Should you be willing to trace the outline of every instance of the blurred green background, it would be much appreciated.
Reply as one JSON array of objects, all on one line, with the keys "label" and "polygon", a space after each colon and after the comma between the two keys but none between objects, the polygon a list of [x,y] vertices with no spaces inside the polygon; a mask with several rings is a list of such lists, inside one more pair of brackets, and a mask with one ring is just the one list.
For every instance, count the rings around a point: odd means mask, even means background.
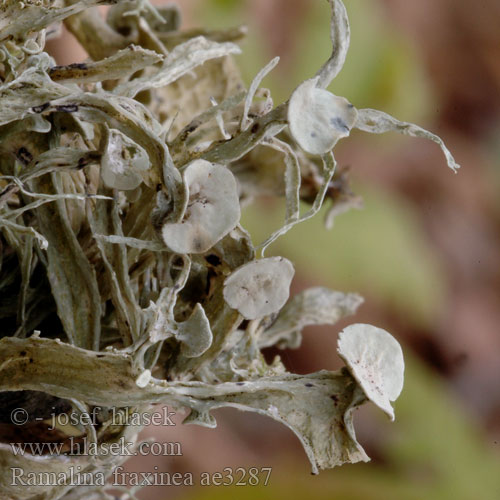
[{"label": "blurred green background", "polygon": [[[335,328],[316,328],[306,332],[303,347],[297,352],[283,352],[283,360],[297,373],[336,367],[336,333],[346,324],[361,320],[389,329],[402,342],[407,363],[404,392],[395,405],[397,421],[390,423],[374,409],[363,410],[357,420],[357,433],[373,462],[325,471],[316,477],[309,475],[308,461],[291,434],[257,415],[244,416],[236,411],[220,412],[217,431],[187,429],[183,457],[162,464],[171,470],[221,470],[228,467],[270,466],[274,469],[267,487],[147,488],[139,495],[144,498],[240,499],[263,498],[362,500],[418,499],[455,500],[500,500],[500,468],[498,438],[500,434],[499,353],[500,257],[499,148],[500,42],[498,1],[481,1],[481,9],[464,0],[409,2],[405,0],[349,0],[346,5],[351,19],[352,41],[347,63],[329,90],[348,99],[357,107],[374,107],[441,133],[464,168],[454,177],[435,145],[392,135],[371,137],[355,132],[335,149],[340,165],[349,165],[353,190],[364,198],[364,208],[339,216],[330,232],[324,228],[322,215],[293,229],[270,248],[268,253],[286,256],[296,264],[295,291],[314,284],[360,293],[367,299],[359,314]],[[187,26],[227,27],[246,23],[250,33],[237,60],[247,83],[275,54],[282,57],[279,67],[263,81],[278,103],[286,98],[301,81],[313,75],[330,53],[328,2],[322,0],[187,0],[179,2]],[[260,199],[244,212],[243,225],[250,230],[255,244],[263,241],[283,220],[284,204]]]}]

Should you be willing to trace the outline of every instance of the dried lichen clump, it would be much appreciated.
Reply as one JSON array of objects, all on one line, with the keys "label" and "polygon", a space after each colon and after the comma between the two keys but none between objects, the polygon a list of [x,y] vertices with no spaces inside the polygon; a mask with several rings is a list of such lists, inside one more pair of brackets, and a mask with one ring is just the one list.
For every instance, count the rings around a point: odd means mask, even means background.
[{"label": "dried lichen clump", "polygon": [[[287,425],[300,438],[314,470],[368,459],[355,437],[351,415],[354,408],[370,399],[393,418],[392,405],[402,389],[403,360],[399,343],[387,333],[370,325],[350,325],[340,336],[339,353],[348,365],[342,371],[297,375],[288,373],[278,357],[268,365],[260,351],[267,346],[299,347],[303,327],[312,324],[332,324],[357,310],[361,297],[314,287],[288,300],[294,265],[283,257],[263,258],[266,247],[296,224],[316,214],[331,191],[336,163],[331,149],[355,127],[375,134],[391,130],[431,139],[441,146],[452,169],[458,168],[442,141],[431,133],[374,110],[361,110],[325,89],[343,66],[349,43],[349,25],[341,0],[331,0],[333,54],[313,78],[299,85],[288,101],[274,108],[269,91],[259,87],[263,78],[279,61],[273,58],[246,91],[231,55],[241,53],[236,41],[244,35],[245,29],[179,31],[179,11],[172,5],[154,8],[147,0],[3,0],[0,5],[0,397],[23,402],[38,414],[48,416],[52,407],[79,412],[95,410],[101,424],[80,429],[92,443],[107,443],[122,437],[134,441],[139,428],[109,426],[109,409],[144,412],[155,402],[192,410],[185,422],[214,427],[211,411],[224,405],[265,414]],[[12,498],[107,498],[100,488],[12,484],[11,467],[68,475],[72,467],[92,474],[109,473],[125,456],[14,456],[8,444],[0,443],[0,494]],[[256,248],[240,222],[240,206],[263,193],[286,197],[286,216],[282,227]],[[44,50],[46,38],[56,36],[63,21],[90,56],[86,62],[59,67]],[[344,192],[332,202],[330,214],[336,214],[359,201]],[[106,19],[92,6],[111,4]],[[311,204],[311,209],[301,214],[300,200]],[[12,423],[2,414],[6,427]]]}]

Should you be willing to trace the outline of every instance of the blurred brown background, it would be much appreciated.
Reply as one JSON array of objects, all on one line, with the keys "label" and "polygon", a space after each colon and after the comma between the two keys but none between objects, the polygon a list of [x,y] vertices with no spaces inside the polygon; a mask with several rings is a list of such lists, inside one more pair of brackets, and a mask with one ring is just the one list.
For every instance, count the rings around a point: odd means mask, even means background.
[{"label": "blurred brown background", "polygon": [[[310,328],[300,350],[281,353],[289,369],[300,373],[337,368],[336,333],[348,323],[365,321],[387,329],[402,342],[408,362],[405,390],[396,404],[396,422],[391,424],[373,408],[362,409],[357,418],[358,438],[374,461],[365,465],[346,466],[311,478],[308,464],[297,440],[287,429],[263,417],[229,410],[218,413],[218,430],[179,426],[167,429],[151,429],[145,432],[161,440],[182,442],[183,457],[147,457],[129,464],[131,470],[152,470],[154,465],[169,471],[221,471],[226,467],[273,466],[268,487],[198,488],[149,487],[138,494],[142,498],[270,498],[391,499],[500,499],[500,194],[500,2],[496,0],[352,0],[347,3],[352,29],[352,46],[344,71],[329,89],[350,99],[355,106],[383,109],[404,120],[416,122],[442,136],[463,168],[454,176],[434,143],[390,135],[377,137],[355,132],[336,149],[340,166],[349,166],[354,190],[365,198],[364,209],[339,216],[331,233],[322,228],[321,219],[299,226],[270,249],[296,262],[295,291],[314,284],[362,293],[366,300],[358,315],[333,328]],[[278,101],[285,99],[300,81],[311,76],[329,54],[329,8],[325,0],[178,0],[186,26],[226,27],[246,23],[251,30],[238,59],[247,82],[275,55],[281,56],[280,65],[264,82]],[[244,215],[257,244],[281,222],[282,206],[263,199]],[[75,62],[85,57],[60,40],[51,44],[59,62]]]}]

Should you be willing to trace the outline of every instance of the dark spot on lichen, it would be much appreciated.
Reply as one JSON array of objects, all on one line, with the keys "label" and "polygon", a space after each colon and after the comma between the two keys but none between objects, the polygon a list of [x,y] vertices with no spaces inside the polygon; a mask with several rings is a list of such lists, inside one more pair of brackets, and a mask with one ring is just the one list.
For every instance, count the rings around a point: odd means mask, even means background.
[{"label": "dark spot on lichen", "polygon": [[345,132],[349,132],[349,128],[345,122],[339,117],[332,117],[330,120],[330,124],[337,129]]},{"label": "dark spot on lichen", "polygon": [[215,267],[221,265],[221,260],[218,256],[214,254],[211,254],[207,256],[206,255],[205,259],[208,263]]},{"label": "dark spot on lichen", "polygon": [[335,405],[336,406],[337,406],[339,399],[337,395],[331,395],[330,398],[334,401]]},{"label": "dark spot on lichen", "polygon": [[190,134],[198,128],[199,124],[198,122],[192,122],[185,128],[180,137],[181,142],[182,141],[185,141]]},{"label": "dark spot on lichen", "polygon": [[87,64],[83,63],[71,63],[73,64],[65,65],[60,65],[51,67],[48,72],[51,76],[55,73],[62,71],[76,69],[80,70],[84,70],[88,69],[88,68]]},{"label": "dark spot on lichen", "polygon": [[80,157],[77,163],[77,169],[82,169],[90,163],[93,159],[91,156],[84,156]]},{"label": "dark spot on lichen", "polygon": [[27,352],[23,350],[23,351],[20,352],[20,356],[24,356],[22,357],[26,356]]},{"label": "dark spot on lichen", "polygon": [[201,252],[203,249],[203,240],[200,238],[194,238],[193,243],[193,247],[197,252]]},{"label": "dark spot on lichen", "polygon": [[259,123],[255,123],[251,128],[251,130],[250,128],[251,133],[256,133],[259,129],[260,128]]},{"label": "dark spot on lichen", "polygon": [[236,382],[236,385],[241,386],[245,385],[245,383],[243,382]]},{"label": "dark spot on lichen", "polygon": [[22,147],[17,151],[16,156],[24,165],[27,165],[32,161],[33,157],[31,153],[24,147]]},{"label": "dark spot on lichen", "polygon": [[40,105],[32,107],[31,110],[36,113],[41,113],[45,110],[51,105],[49,104],[51,103],[47,102]]},{"label": "dark spot on lichen", "polygon": [[79,69],[84,70],[88,69],[88,67],[86,63],[73,63],[69,65],[68,64],[67,68],[75,69]]},{"label": "dark spot on lichen", "polygon": [[172,264],[172,266],[175,268],[181,268],[184,266],[184,262],[183,258],[179,255],[178,255],[173,259]]},{"label": "dark spot on lichen", "polygon": [[61,105],[55,106],[55,109],[60,112],[71,113],[78,111],[78,106],[75,104],[68,104],[66,105]]},{"label": "dark spot on lichen", "polygon": [[305,386],[306,387],[311,388],[309,387],[313,387],[313,384],[309,383],[306,383]]}]

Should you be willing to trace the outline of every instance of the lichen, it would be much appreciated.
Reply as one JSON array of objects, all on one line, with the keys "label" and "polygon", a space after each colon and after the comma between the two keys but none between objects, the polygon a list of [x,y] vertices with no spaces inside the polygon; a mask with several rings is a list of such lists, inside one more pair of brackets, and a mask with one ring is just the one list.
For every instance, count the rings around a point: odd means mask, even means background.
[{"label": "lichen", "polygon": [[[260,350],[267,347],[299,347],[303,327],[313,324],[332,324],[355,311],[363,300],[358,296],[315,287],[287,300],[295,268],[285,257],[264,258],[264,249],[297,224],[317,214],[331,193],[332,179],[345,180],[337,172],[332,148],[355,127],[374,134],[393,130],[434,140],[443,150],[451,169],[459,168],[441,140],[433,134],[378,111],[359,109],[325,89],[343,67],[349,44],[349,23],[341,0],[330,0],[332,54],[314,77],[299,85],[289,100],[275,107],[269,91],[260,87],[261,81],[278,63],[277,57],[261,70],[246,92],[233,58],[245,29],[179,31],[180,17],[175,5],[155,8],[146,0],[2,0],[0,7],[0,320],[0,392],[17,391],[36,402],[41,392],[67,401],[78,413],[98,405],[102,426],[85,428],[90,438],[101,443],[123,436],[134,442],[140,428],[126,426],[109,431],[108,409],[146,411],[154,402],[191,409],[185,423],[215,427],[214,408],[229,406],[266,415],[287,425],[300,438],[314,471],[346,463],[369,460],[353,433],[352,410],[370,399],[393,418],[391,404],[401,391],[404,363],[398,342],[385,331],[365,325],[351,325],[340,335],[339,352],[348,368],[305,375],[289,374],[278,357],[269,365]],[[10,498],[106,498],[103,491],[66,486],[21,488],[11,485],[9,467],[66,473],[75,464],[84,472],[110,471],[125,457],[14,456],[7,445],[0,442],[0,488]],[[256,247],[240,223],[240,207],[262,194],[285,197],[286,213],[283,226]],[[52,36],[63,21],[90,56],[89,61],[59,67],[44,49],[47,37]],[[360,202],[358,197],[331,199],[330,215],[335,215]],[[105,20],[93,6],[112,4]],[[312,206],[301,214],[301,201]]]}]

